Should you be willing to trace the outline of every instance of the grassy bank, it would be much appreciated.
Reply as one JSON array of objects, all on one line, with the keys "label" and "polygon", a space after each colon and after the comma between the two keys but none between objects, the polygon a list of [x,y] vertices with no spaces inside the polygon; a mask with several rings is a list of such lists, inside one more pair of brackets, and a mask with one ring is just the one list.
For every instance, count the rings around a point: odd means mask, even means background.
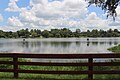
[{"label": "grassy bank", "polygon": [[119,45],[109,48],[108,49],[108,50],[116,53],[120,53],[120,43]]}]

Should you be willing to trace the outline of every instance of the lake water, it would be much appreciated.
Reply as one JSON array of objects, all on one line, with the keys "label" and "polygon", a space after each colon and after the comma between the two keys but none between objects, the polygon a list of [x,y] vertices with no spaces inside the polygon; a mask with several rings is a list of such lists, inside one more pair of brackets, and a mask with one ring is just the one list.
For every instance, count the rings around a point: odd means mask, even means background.
[{"label": "lake water", "polygon": [[[0,52],[23,52],[30,53],[28,52],[33,53],[45,53],[50,54],[48,53],[53,53],[57,54],[58,53],[63,54],[61,53],[69,54],[67,53],[71,54],[75,53],[79,54],[84,53],[99,53],[97,54],[104,53],[111,53],[111,51],[109,51],[106,49],[114,46],[120,44],[120,38],[89,38],[89,40],[86,39],[88,38],[45,38],[43,39],[25,39],[25,41],[22,39],[0,39]],[[79,61],[78,59],[76,60],[65,60],[53,59],[55,60],[47,59],[32,59],[32,61],[33,61],[37,62],[36,61],[40,62],[39,61],[43,62],[45,61],[49,62],[48,61],[52,62],[56,61],[58,62],[60,61],[64,62],[62,61],[68,62],[75,61]],[[102,58],[102,60],[98,59],[98,61],[104,61]]]},{"label": "lake water", "polygon": [[89,38],[89,41],[87,41],[87,38],[47,38],[45,39],[25,39],[25,41],[22,40],[24,39],[0,39],[0,52],[22,52],[39,53],[67,53],[65,54],[70,53],[109,53],[111,52],[106,49],[109,48],[118,44],[120,44],[120,38]]}]

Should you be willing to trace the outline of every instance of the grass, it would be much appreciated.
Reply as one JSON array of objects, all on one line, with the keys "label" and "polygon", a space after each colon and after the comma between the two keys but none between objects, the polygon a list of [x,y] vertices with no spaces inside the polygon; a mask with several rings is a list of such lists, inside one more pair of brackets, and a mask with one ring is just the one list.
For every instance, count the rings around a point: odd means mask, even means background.
[{"label": "grass", "polygon": [[[87,80],[87,77],[89,76],[85,75],[56,75],[48,74],[50,75],[46,74],[25,74],[21,73],[20,72],[19,77],[18,79],[14,79],[13,77],[13,73],[8,73],[0,72],[0,80],[53,80],[58,79],[62,80],[60,79],[70,80],[68,79],[75,80],[73,79],[78,80]],[[42,70],[64,70],[69,71],[70,69],[70,71],[74,70],[77,71],[86,70],[89,68],[87,67],[74,67],[70,66],[68,67],[62,66],[58,67],[54,66],[29,66],[23,65],[25,66],[19,66],[20,69],[27,70],[39,70],[37,69]],[[120,75],[94,75],[94,79],[97,80],[120,80]],[[120,70],[120,66],[111,66],[113,67],[105,66],[104,67],[102,66],[97,67],[99,66],[95,67],[94,66],[94,70]],[[9,65],[0,65],[0,68],[5,69],[10,69],[14,67],[10,65]],[[0,58],[0,61],[12,61],[12,59],[10,58]],[[30,60],[20,59],[19,60],[19,61],[26,62],[27,62]],[[120,61],[120,60],[111,60],[112,62],[116,62]]]},{"label": "grass", "polygon": [[[26,74],[20,73],[19,75],[19,79],[16,80],[27,80],[25,79],[29,80],[33,79],[32,80],[36,79],[34,80],[38,79],[36,80],[41,79],[39,80],[43,79],[41,80],[47,80],[52,79],[50,80],[59,79],[73,79],[71,80],[75,79],[79,79],[82,80],[87,78],[87,75],[61,75],[57,74],[59,75],[55,74],[56,75],[50,74]],[[24,70],[56,70],[71,71],[86,70],[87,70],[87,67],[77,67],[67,66],[69,67],[63,66],[32,66],[23,65],[19,66],[19,69]],[[7,73],[1,72],[0,74],[0,78],[4,80],[5,77],[6,79],[5,80],[8,78],[8,80],[13,79],[13,73]],[[12,65],[8,65],[2,64],[1,66],[0,64],[0,68],[3,69],[11,69],[14,67]],[[12,58],[0,58],[0,61],[12,61]],[[19,59],[20,62],[29,62],[29,60],[23,59]]]},{"label": "grass", "polygon": [[119,45],[109,48],[108,49],[108,50],[116,53],[120,53],[120,43]]}]

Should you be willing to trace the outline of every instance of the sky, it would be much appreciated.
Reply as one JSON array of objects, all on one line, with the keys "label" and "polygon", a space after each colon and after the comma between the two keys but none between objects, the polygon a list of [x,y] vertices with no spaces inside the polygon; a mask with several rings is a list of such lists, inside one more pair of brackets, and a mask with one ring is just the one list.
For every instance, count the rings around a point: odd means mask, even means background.
[{"label": "sky", "polygon": [[9,31],[16,31],[22,29],[27,29],[25,28],[31,29],[35,29],[46,30],[55,29],[55,28],[59,29],[63,28],[67,28],[74,31],[77,29],[81,29],[79,30],[84,31],[95,29],[100,29],[107,30],[111,28],[112,29],[116,29],[120,30],[120,6],[117,7],[117,16],[115,21],[113,21],[112,17],[109,17],[107,20],[105,11],[102,11],[101,8],[94,6],[96,5],[91,5],[90,7],[86,7],[88,6],[88,3],[83,0],[0,0],[0,30]]}]

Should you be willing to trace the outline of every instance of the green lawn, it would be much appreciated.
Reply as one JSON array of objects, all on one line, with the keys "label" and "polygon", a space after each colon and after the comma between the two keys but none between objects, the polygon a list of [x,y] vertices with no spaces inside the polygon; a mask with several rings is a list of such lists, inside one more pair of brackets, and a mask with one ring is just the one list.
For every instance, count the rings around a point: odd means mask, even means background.
[{"label": "green lawn", "polygon": [[120,44],[118,45],[107,49],[109,50],[116,53],[120,53]]}]

